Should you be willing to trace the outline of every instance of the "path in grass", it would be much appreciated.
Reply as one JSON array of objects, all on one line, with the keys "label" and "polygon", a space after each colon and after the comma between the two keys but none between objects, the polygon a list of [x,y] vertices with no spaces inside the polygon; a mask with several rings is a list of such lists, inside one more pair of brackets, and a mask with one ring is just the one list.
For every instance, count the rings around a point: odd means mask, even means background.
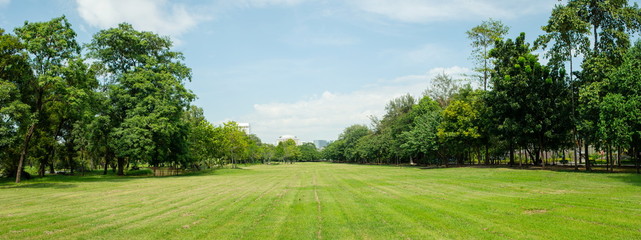
[{"label": "path in grass", "polygon": [[552,239],[641,239],[641,176],[630,174],[608,174],[496,169],[458,168],[425,170],[414,168],[318,163],[299,163],[291,165],[256,165],[237,170],[218,170],[213,173],[194,176],[152,178],[84,177],[52,177],[27,181],[23,184],[1,183],[0,191],[0,239],[59,239],[63,238],[102,239],[341,239]]}]

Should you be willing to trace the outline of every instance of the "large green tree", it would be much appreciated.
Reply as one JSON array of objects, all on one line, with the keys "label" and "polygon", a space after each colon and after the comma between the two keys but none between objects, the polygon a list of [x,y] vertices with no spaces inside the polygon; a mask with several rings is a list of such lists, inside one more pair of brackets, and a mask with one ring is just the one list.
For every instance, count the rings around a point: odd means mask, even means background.
[{"label": "large green tree", "polygon": [[574,159],[576,165],[578,156],[576,154],[579,152],[580,148],[576,125],[577,121],[576,105],[578,94],[574,77],[574,58],[580,55],[585,55],[589,53],[589,42],[590,26],[577,15],[577,10],[573,7],[561,4],[554,7],[547,25],[541,28],[547,33],[540,36],[535,42],[535,47],[537,47],[548,50],[545,55],[550,61],[550,65],[554,65],[558,68],[564,68],[567,61],[569,68],[569,73],[568,75],[571,98],[571,110],[570,115],[574,124],[572,126],[575,151]]},{"label": "large green tree", "polygon": [[524,32],[514,40],[498,41],[497,46],[490,54],[495,60],[495,71],[492,79],[494,87],[493,91],[486,95],[491,119],[495,128],[494,132],[509,144],[510,164],[514,165],[514,151],[517,146],[527,150],[536,164],[541,164],[541,153],[546,150],[553,150],[567,138],[568,123],[570,119],[567,113],[569,107],[567,88],[563,79],[565,73],[561,70],[556,70],[540,64],[537,56],[532,54],[532,50],[525,40]]},{"label": "large green tree", "polygon": [[88,45],[89,55],[102,66],[106,92],[109,99],[102,115],[108,116],[111,127],[109,148],[108,152],[114,152],[118,162],[118,175],[124,174],[124,166],[127,160],[135,162],[142,161],[158,166],[160,164],[185,165],[187,157],[187,127],[181,120],[189,104],[195,97],[192,92],[184,87],[184,82],[191,79],[191,70],[182,62],[184,58],[182,54],[171,50],[172,43],[168,38],[159,36],[151,32],[137,31],[130,24],[122,23],[118,27],[100,31],[94,35],[92,42]]},{"label": "large green tree", "polygon": [[438,139],[438,128],[441,122],[442,117],[441,113],[442,109],[437,102],[433,100],[428,96],[424,96],[412,109],[411,114],[414,119],[410,130],[403,133],[402,135],[403,143],[401,147],[407,151],[418,159],[423,159],[425,163],[436,163],[439,147],[440,145]]},{"label": "large green tree", "polygon": [[47,22],[37,22],[33,23],[25,22],[24,26],[15,29],[16,34],[22,43],[29,56],[29,62],[34,76],[28,84],[30,89],[24,92],[25,103],[30,105],[31,112],[30,123],[24,126],[28,129],[24,132],[24,139],[17,168],[16,182],[20,182],[21,175],[23,164],[27,157],[31,141],[37,128],[39,123],[44,123],[48,117],[46,113],[46,106],[53,102],[60,101],[62,96],[61,91],[65,91],[66,84],[65,81],[65,70],[69,65],[73,59],[77,59],[80,53],[80,47],[75,39],[76,35],[67,19],[64,17],[55,18]]},{"label": "large green tree", "polygon": [[25,93],[24,88],[28,88],[28,84],[33,78],[26,56],[23,52],[23,46],[17,37],[5,33],[3,29],[0,29],[0,171],[11,171],[12,173],[16,170],[17,166],[13,160],[19,154],[14,150],[19,146],[20,126],[29,123],[29,106],[24,101],[22,93]]},{"label": "large green tree", "polygon": [[303,143],[302,145],[298,146],[300,154],[300,161],[305,161],[307,162],[316,161],[320,159],[320,155],[314,144],[309,142],[307,143]]},{"label": "large green tree", "polygon": [[602,138],[608,144],[613,144],[628,149],[634,159],[636,159],[637,173],[639,173],[639,168],[641,145],[641,41],[637,41],[635,45],[629,49],[624,58],[622,65],[612,72],[608,79],[603,86],[607,93],[600,103],[600,112],[598,128]]},{"label": "large green tree", "polygon": [[588,146],[599,142],[598,125],[600,113],[600,103],[605,94],[602,82],[622,63],[624,55],[631,44],[630,35],[638,32],[641,28],[641,12],[636,4],[632,5],[626,0],[569,0],[566,5],[575,16],[590,27],[592,38],[590,42],[584,41],[578,42],[578,49],[588,48],[593,50],[585,54],[581,72],[578,76],[580,81],[579,92],[578,119],[577,129],[583,140],[585,152],[586,169],[590,170]]}]

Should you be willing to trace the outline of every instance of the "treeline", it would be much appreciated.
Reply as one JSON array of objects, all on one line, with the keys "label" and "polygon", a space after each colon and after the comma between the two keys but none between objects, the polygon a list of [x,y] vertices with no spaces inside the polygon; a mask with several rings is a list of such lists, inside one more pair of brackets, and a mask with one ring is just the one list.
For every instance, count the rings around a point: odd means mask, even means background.
[{"label": "treeline", "polygon": [[[500,163],[541,165],[563,163],[573,160],[577,169],[580,160],[589,171],[596,159],[590,157],[590,149],[602,150],[605,167],[611,169],[625,161],[636,164],[639,173],[641,142],[641,42],[632,43],[631,38],[641,31],[641,12],[636,4],[631,5],[626,1],[598,1],[571,0],[556,6],[552,12],[547,25],[541,27],[546,33],[537,37],[531,45],[523,32],[516,39],[503,39],[510,29],[498,21],[490,19],[467,32],[474,50],[472,56],[477,61],[475,71],[483,89],[474,89],[444,74],[434,77],[432,85],[418,101],[408,94],[388,102],[383,119],[372,118],[372,126],[354,125],[346,128],[339,138],[325,149],[323,157],[337,161],[365,163],[454,164],[496,164]],[[548,64],[543,64],[534,52],[542,49]],[[574,61],[579,56],[582,60],[577,71]]]},{"label": "treeline", "polygon": [[308,147],[275,146],[261,143],[255,135],[246,135],[233,121],[216,127],[205,120],[202,110],[190,104],[196,96],[183,85],[191,79],[191,69],[183,63],[183,54],[172,50],[172,43],[169,39],[150,32],[138,31],[125,22],[114,28],[98,31],[89,43],[82,45],[76,41],[76,34],[64,16],[45,22],[27,22],[10,34],[0,28],[0,175],[16,177],[18,183],[25,174],[25,166],[35,169],[40,176],[62,169],[70,172],[102,168],[106,175],[109,167],[119,175],[125,174],[128,169],[143,165],[201,169],[220,165],[252,162],[309,158]]}]

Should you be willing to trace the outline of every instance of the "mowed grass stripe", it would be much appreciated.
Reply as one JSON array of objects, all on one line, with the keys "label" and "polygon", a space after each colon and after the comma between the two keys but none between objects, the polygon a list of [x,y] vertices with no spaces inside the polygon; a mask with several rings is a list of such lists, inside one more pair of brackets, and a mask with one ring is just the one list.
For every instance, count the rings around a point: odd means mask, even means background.
[{"label": "mowed grass stripe", "polygon": [[[429,224],[429,219],[425,218],[419,220],[414,216],[407,215],[412,214],[405,205],[410,203],[405,202],[396,195],[391,196],[387,194],[383,197],[375,198],[380,192],[371,190],[371,187],[356,179],[362,176],[352,175],[342,175],[340,181],[344,182],[344,186],[348,186],[346,190],[349,196],[354,196],[358,205],[371,212],[367,215],[374,217],[374,222],[380,223],[380,226],[370,226],[370,228],[380,231],[378,237],[393,239],[407,239],[412,232],[417,231],[415,234],[423,237],[428,236],[435,237],[439,236],[434,227]],[[436,216],[430,212],[429,217]],[[369,229],[366,231],[373,231]]]},{"label": "mowed grass stripe", "polygon": [[102,176],[58,176],[36,179],[17,185],[6,181],[0,184],[0,239],[299,239],[577,239],[641,239],[641,176],[630,174],[606,174],[519,170],[496,168],[460,168],[423,170],[414,168],[317,163],[297,163],[292,164],[243,166],[243,169],[225,169],[202,175],[153,178]]},{"label": "mowed grass stripe", "polygon": [[[229,203],[230,207],[226,208],[223,213],[216,215],[222,217],[220,220],[209,225],[209,229],[205,229],[204,236],[211,238],[218,238],[222,236],[228,236],[234,238],[240,238],[247,234],[253,227],[262,224],[261,214],[265,214],[267,216],[271,215],[271,202],[280,200],[287,195],[289,191],[281,183],[284,179],[275,179],[272,181],[265,181],[255,182],[248,187],[253,190],[251,195],[247,195],[240,201]],[[250,219],[254,221],[246,221]],[[264,189],[268,189],[266,192]]]},{"label": "mowed grass stripe", "polygon": [[[472,234],[478,235],[487,233],[479,231],[473,228],[467,228],[464,226],[475,226],[481,223],[482,218],[478,219],[471,214],[467,213],[461,214],[457,209],[459,204],[453,204],[451,201],[447,206],[439,203],[444,201],[420,198],[419,194],[409,185],[399,185],[402,186],[392,189],[387,189],[387,193],[393,196],[392,200],[384,201],[376,209],[380,209],[386,206],[390,206],[397,210],[404,215],[405,219],[400,222],[415,222],[419,224],[415,229],[433,229],[428,235],[438,238],[460,238],[459,233],[464,236]],[[413,236],[409,235],[413,238],[417,238],[421,239],[427,237],[426,235],[417,235]],[[461,229],[459,232],[447,231],[453,228]],[[418,232],[415,230],[408,230],[409,233]],[[467,222],[474,222],[477,224],[470,224]]]},{"label": "mowed grass stripe", "polygon": [[[151,220],[151,217],[162,212],[166,212],[168,208],[172,208],[181,203],[173,199],[169,199],[161,197],[157,197],[152,200],[145,203],[140,203],[135,199],[125,198],[128,197],[134,197],[139,195],[138,191],[131,191],[127,194],[119,194],[110,198],[107,196],[105,203],[111,203],[109,208],[103,210],[89,215],[94,217],[94,219],[87,219],[88,216],[83,216],[75,213],[76,218],[70,217],[65,221],[56,222],[56,224],[43,225],[49,228],[44,231],[54,232],[53,237],[60,235],[60,238],[69,234],[58,230],[70,225],[83,225],[87,228],[93,229],[99,233],[110,233],[116,230],[121,231],[132,225],[138,221],[146,221]],[[163,189],[164,193],[170,196],[177,195],[180,190],[176,186],[173,190]],[[90,213],[79,209],[76,211],[82,211],[88,214]],[[90,221],[92,224],[82,224]],[[150,206],[163,206],[155,208]],[[83,221],[75,221],[79,218]],[[75,234],[71,234],[68,236],[74,236]],[[42,220],[47,221],[46,217]],[[81,234],[84,232],[79,232],[77,234]]]}]

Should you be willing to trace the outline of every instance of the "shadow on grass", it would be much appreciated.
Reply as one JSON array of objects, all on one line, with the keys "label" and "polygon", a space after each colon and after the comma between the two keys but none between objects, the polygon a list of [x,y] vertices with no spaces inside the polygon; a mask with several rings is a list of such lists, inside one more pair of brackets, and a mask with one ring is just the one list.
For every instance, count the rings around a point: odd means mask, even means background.
[{"label": "shadow on grass", "polygon": [[110,171],[107,175],[102,175],[102,171],[95,171],[87,172],[82,175],[47,175],[43,177],[34,177],[31,179],[23,179],[21,183],[18,184],[14,183],[15,179],[11,178],[0,178],[0,189],[23,188],[51,188],[60,189],[77,187],[72,183],[95,182],[110,182],[114,183],[119,182],[125,182],[142,179],[173,178],[181,178],[216,175],[224,175],[249,171],[249,169],[239,168],[232,169],[225,168],[221,169],[209,169],[184,173],[179,175],[167,176],[139,175],[131,175],[119,176]]},{"label": "shadow on grass", "polygon": [[78,186],[76,184],[58,183],[54,183],[48,182],[50,183],[27,183],[10,185],[4,186],[0,186],[0,189],[8,189],[27,188],[44,188],[63,189],[74,188]]},{"label": "shadow on grass", "polygon": [[641,187],[641,175],[639,174],[624,174],[620,175],[608,176],[610,178],[616,179],[629,184]]},{"label": "shadow on grass", "polygon": [[524,165],[521,167],[517,166],[499,165],[466,165],[464,166],[450,166],[446,168],[442,166],[426,166],[420,167],[420,169],[429,170],[443,169],[462,168],[496,169],[506,169],[532,171],[547,171],[577,174],[598,174],[609,175],[607,177],[621,181],[636,186],[641,186],[641,174],[637,174],[635,166],[624,166],[615,168],[614,173],[601,166],[593,166],[593,170],[589,171],[585,171],[585,167],[580,165],[577,171],[574,166],[566,165],[555,165],[547,166],[544,168],[540,166]]}]

